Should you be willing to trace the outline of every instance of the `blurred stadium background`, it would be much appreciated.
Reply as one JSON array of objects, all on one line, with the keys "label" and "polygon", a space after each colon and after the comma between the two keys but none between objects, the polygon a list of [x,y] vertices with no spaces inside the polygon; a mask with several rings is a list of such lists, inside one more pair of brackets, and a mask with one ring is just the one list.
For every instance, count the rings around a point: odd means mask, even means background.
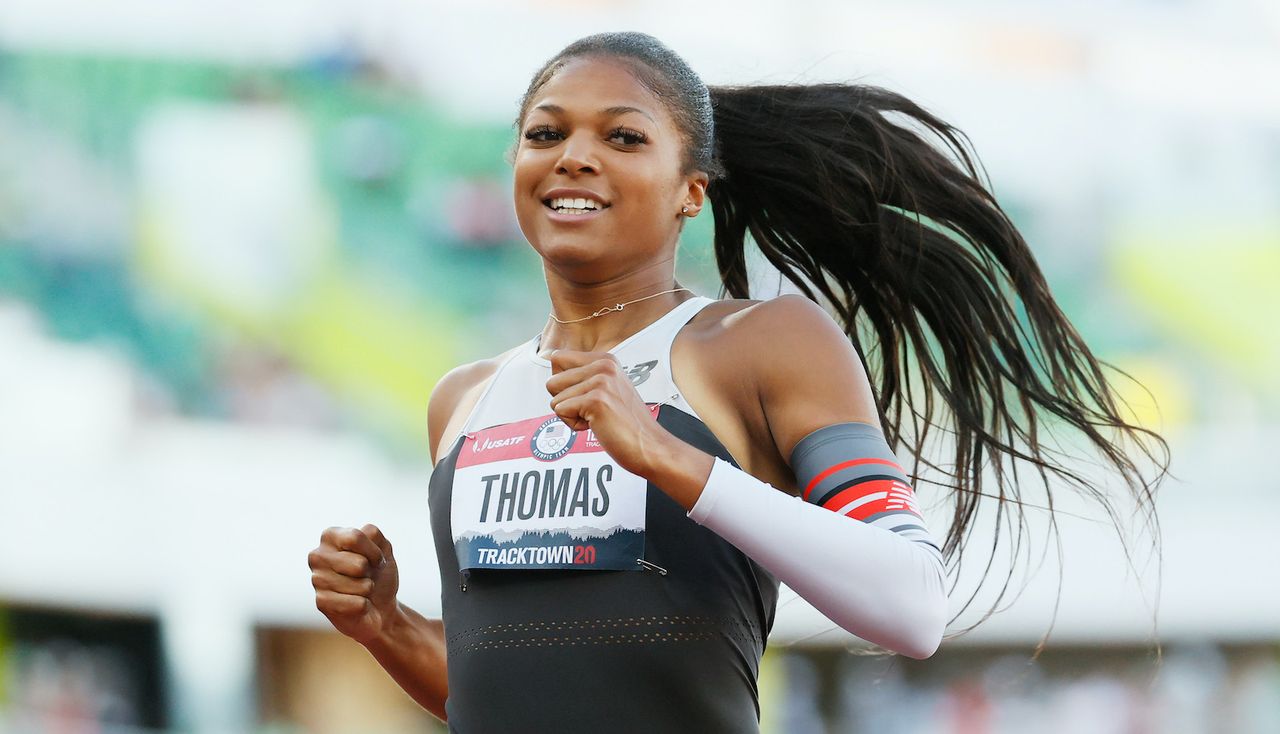
[{"label": "blurred stadium background", "polygon": [[[1152,394],[1119,380],[1139,419],[1171,440],[1176,478],[1162,488],[1163,566],[1151,556],[1149,536],[1132,533],[1133,565],[1097,514],[1067,502],[1060,555],[1041,541],[1031,556],[1050,551],[1016,603],[925,662],[870,656],[786,589],[761,677],[765,732],[1280,732],[1280,594],[1272,536],[1280,516],[1280,287],[1280,7],[1270,0],[1081,3],[941,2],[498,2],[249,2],[5,0],[0,8],[0,732],[442,732],[356,644],[336,634],[315,608],[305,556],[326,526],[378,523],[397,546],[405,602],[438,617],[440,592],[427,521],[425,406],[434,381],[454,364],[494,354],[541,329],[548,309],[539,264],[515,227],[505,153],[517,98],[538,64],[572,39],[604,29],[651,31],[685,56],[709,83],[854,80],[905,92],[970,135],[1001,200],[1030,240],[1062,305],[1102,358],[1137,377]],[[680,278],[709,296],[716,293],[709,215],[695,220],[682,244]],[[767,269],[755,268],[759,298],[779,292]]]}]

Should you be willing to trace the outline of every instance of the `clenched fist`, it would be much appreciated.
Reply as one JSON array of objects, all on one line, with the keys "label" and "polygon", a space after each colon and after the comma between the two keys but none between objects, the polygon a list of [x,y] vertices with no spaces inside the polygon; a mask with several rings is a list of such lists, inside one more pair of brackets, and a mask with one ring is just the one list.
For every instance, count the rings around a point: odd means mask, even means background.
[{"label": "clenched fist", "polygon": [[656,422],[654,413],[645,403],[614,354],[607,352],[591,352],[556,349],[546,355],[552,367],[552,376],[545,385],[551,396],[550,408],[573,431],[591,430],[609,455],[625,470],[648,478],[654,466],[670,453],[670,445],[676,439]]},{"label": "clenched fist", "polygon": [[312,573],[312,582],[316,592],[316,606],[340,632],[365,645],[378,638],[393,617],[397,607],[398,571],[390,543],[376,526],[367,524],[360,528],[330,527],[323,531],[319,545],[309,553],[308,560]]}]

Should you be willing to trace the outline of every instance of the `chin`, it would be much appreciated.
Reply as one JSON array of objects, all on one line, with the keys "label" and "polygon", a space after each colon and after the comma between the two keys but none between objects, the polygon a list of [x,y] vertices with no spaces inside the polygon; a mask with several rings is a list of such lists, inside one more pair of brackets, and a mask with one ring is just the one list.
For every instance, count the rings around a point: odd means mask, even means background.
[{"label": "chin", "polygon": [[604,253],[600,247],[600,240],[592,238],[576,238],[552,237],[545,240],[541,240],[536,244],[531,243],[532,248],[546,261],[561,267],[572,267],[597,263]]}]

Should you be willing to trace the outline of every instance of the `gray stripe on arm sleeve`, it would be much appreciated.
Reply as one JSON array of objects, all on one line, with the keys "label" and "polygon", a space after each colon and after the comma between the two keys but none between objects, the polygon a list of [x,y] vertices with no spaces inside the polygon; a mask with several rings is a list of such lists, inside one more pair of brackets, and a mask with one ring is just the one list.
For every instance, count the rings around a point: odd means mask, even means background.
[{"label": "gray stripe on arm sleeve", "polygon": [[[905,538],[926,546],[940,557],[939,545],[930,533],[915,503],[910,481],[878,426],[861,422],[844,422],[825,426],[810,433],[800,440],[792,451],[791,466],[799,486],[807,501],[894,532]],[[823,479],[813,483],[821,474]]]}]

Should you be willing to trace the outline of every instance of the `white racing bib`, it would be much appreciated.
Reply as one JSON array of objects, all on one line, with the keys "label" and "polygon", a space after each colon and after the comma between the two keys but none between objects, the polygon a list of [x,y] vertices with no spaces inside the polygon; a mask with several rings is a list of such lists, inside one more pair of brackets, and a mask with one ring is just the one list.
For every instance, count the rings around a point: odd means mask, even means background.
[{"label": "white racing bib", "polygon": [[[460,570],[480,568],[643,570],[636,561],[644,556],[647,479],[620,468],[590,431],[573,431],[553,413],[480,430],[465,438],[455,465],[451,515],[452,534]],[[656,420],[658,405],[652,405],[649,412]]]}]

